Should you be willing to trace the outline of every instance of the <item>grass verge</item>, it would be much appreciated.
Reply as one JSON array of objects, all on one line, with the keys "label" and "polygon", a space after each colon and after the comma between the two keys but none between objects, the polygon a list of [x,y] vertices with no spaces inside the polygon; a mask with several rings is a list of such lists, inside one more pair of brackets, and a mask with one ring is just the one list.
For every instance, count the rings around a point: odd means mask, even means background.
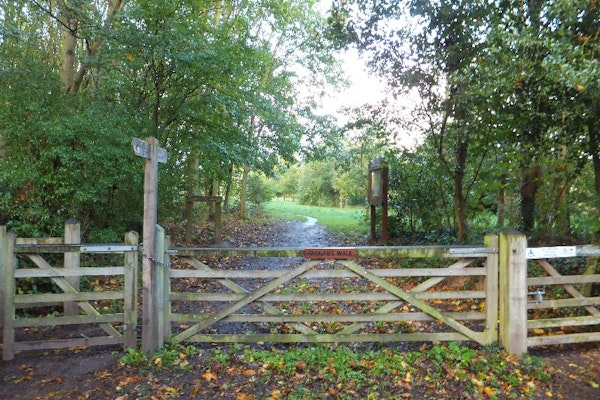
[{"label": "grass verge", "polygon": [[369,232],[370,227],[366,215],[366,208],[344,208],[322,207],[302,205],[295,202],[279,200],[272,200],[264,206],[266,212],[276,217],[290,220],[295,219],[302,220],[306,217],[316,218],[319,225],[325,226],[329,231],[338,232],[365,234]]}]

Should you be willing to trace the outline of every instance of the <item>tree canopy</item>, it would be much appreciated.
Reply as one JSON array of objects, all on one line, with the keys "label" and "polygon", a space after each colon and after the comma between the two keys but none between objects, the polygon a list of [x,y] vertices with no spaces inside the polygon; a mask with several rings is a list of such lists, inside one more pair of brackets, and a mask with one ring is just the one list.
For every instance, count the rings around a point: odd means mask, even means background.
[{"label": "tree canopy", "polygon": [[164,217],[177,212],[185,197],[210,189],[215,182],[231,182],[237,171],[257,170],[269,174],[280,159],[291,160],[300,149],[301,136],[310,133],[297,120],[305,117],[305,105],[296,99],[301,70],[308,71],[315,81],[331,79],[335,65],[324,34],[324,17],[314,10],[314,1],[224,0],[167,2],[151,0],[99,0],[87,2],[65,0],[9,1],[0,4],[0,79],[5,90],[0,93],[0,163],[0,220],[21,233],[53,232],[69,217],[77,217],[97,235],[107,235],[140,225],[141,191],[140,162],[131,154],[131,137],[155,136],[170,154],[169,162],[161,171],[160,210]]},{"label": "tree canopy", "polygon": [[[543,236],[570,236],[579,216],[591,207],[595,210],[590,229],[596,232],[598,228],[599,170],[597,136],[598,126],[589,119],[596,120],[597,47],[598,43],[599,13],[597,2],[488,0],[436,1],[409,0],[373,2],[358,0],[334,1],[329,20],[332,34],[340,47],[356,45],[368,59],[372,70],[385,77],[390,91],[400,98],[412,89],[417,90],[424,107],[418,107],[413,117],[423,128],[424,138],[421,145],[409,154],[404,152],[393,155],[399,175],[427,173],[436,184],[426,186],[423,180],[418,187],[421,196],[440,199],[438,221],[445,221],[443,227],[456,231],[458,242],[470,235],[469,223],[482,218],[483,211],[490,212],[500,227],[509,225]],[[583,190],[591,173],[595,176],[594,202],[584,204],[574,200],[573,195]],[[406,206],[415,199],[398,198],[398,220],[412,226],[415,216]],[[408,159],[425,164],[420,168],[405,164]],[[418,218],[422,223],[429,220],[429,210]]]},{"label": "tree canopy", "polygon": [[[160,217],[179,216],[186,195],[234,195],[244,216],[247,195],[259,196],[263,203],[271,191],[312,204],[364,205],[368,160],[383,154],[391,168],[390,205],[397,234],[418,231],[447,231],[460,243],[486,230],[511,226],[541,237],[568,237],[574,233],[591,236],[600,232],[600,123],[598,58],[600,11],[596,1],[529,0],[435,0],[332,0],[325,16],[318,9],[322,2],[290,0],[202,0],[170,2],[151,0],[30,0],[25,2],[7,0],[0,5],[0,104],[0,221],[20,233],[53,233],[71,216],[83,220],[85,232],[97,239],[114,239],[115,232],[137,227],[141,219],[141,165],[130,150],[131,137],[155,136],[170,154],[169,163],[161,168]],[[336,52],[352,46],[358,48],[373,72],[385,80],[390,97],[384,102],[346,111],[344,127],[316,111],[319,91],[343,78],[336,62]],[[418,132],[422,138],[414,147],[401,148],[397,135],[407,131]],[[260,185],[267,175],[282,178],[276,189]],[[390,105],[412,101],[410,114],[396,112]]]}]

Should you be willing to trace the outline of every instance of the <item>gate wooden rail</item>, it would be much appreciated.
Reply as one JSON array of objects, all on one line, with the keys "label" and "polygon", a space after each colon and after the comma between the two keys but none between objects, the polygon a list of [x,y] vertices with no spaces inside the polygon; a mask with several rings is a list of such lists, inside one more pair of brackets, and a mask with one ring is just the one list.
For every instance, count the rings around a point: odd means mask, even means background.
[{"label": "gate wooden rail", "polygon": [[[497,237],[491,236],[486,239],[487,246],[473,247],[426,246],[422,247],[367,247],[328,249],[287,249],[265,248],[243,249],[172,248],[167,258],[164,278],[167,284],[165,313],[162,317],[164,340],[203,342],[363,342],[471,340],[485,345],[497,341],[498,299],[498,256]],[[469,290],[442,285],[451,278],[462,277],[467,280],[482,278],[483,286]],[[444,267],[405,267],[419,259],[435,260]],[[268,268],[252,269],[242,261],[250,256],[256,265],[266,258]],[[238,260],[223,269],[217,257]],[[367,258],[370,262],[360,263]]]},{"label": "gate wooden rail", "polygon": [[[46,349],[118,344],[135,348],[137,344],[137,291],[138,237],[133,231],[126,235],[125,244],[105,245],[82,244],[70,239],[78,237],[79,227],[71,221],[67,226],[65,238],[18,238],[12,233],[7,233],[5,226],[0,226],[0,269],[3,279],[0,297],[2,301],[3,355],[4,360],[11,360],[18,350]],[[101,335],[94,336],[81,334],[77,337],[54,338],[46,331],[52,327],[65,325],[98,325],[101,329]],[[91,267],[80,267],[80,255],[85,254],[115,254],[123,254],[123,266]],[[80,278],[85,277],[109,277],[123,277],[121,286],[108,291],[84,290],[80,289]],[[18,279],[40,279],[50,280],[63,293],[54,293],[52,289],[45,293],[37,292],[32,294],[17,292],[16,283]],[[34,341],[21,341],[18,334],[25,329],[43,329],[43,339]],[[47,305],[55,309],[57,304],[63,304],[63,313],[59,315],[33,315],[32,308],[41,309]],[[108,305],[117,303],[122,310],[112,311]],[[17,310],[28,310],[17,315]]]}]

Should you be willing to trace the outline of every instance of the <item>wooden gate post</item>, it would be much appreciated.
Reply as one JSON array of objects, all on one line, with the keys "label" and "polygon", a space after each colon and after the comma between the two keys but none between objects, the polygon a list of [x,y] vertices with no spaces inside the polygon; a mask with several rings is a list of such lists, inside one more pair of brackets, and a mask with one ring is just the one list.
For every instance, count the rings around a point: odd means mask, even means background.
[{"label": "wooden gate post", "polygon": [[[498,259],[499,257],[497,253],[489,253],[486,262],[486,273],[485,286],[486,298],[485,302],[486,312],[486,325],[485,330],[487,338],[486,337],[486,342],[490,344],[498,340],[498,309],[499,305],[498,272]],[[486,235],[484,239],[485,247],[498,249],[499,243],[498,235]]]},{"label": "wooden gate post", "polygon": [[[65,223],[64,244],[81,244],[80,222],[77,219],[71,218]],[[76,270],[80,268],[80,252],[64,252],[64,268],[70,270]],[[79,315],[79,305],[75,302],[72,301],[64,303],[64,316],[75,316]],[[80,276],[72,276],[66,278],[67,282],[77,291],[80,291]]]},{"label": "wooden gate post", "polygon": [[142,278],[143,311],[142,318],[142,350],[149,355],[159,348],[157,311],[160,300],[155,292],[156,284],[156,258],[155,260],[157,219],[158,193],[158,163],[167,163],[167,151],[160,147],[157,139],[149,136],[145,141],[137,138],[133,138],[132,145],[135,154],[145,159],[144,200]]},{"label": "wooden gate post", "polygon": [[[124,252],[124,266],[125,270],[124,285],[124,322],[125,326],[124,339],[124,348],[137,348],[137,329],[138,307],[138,253],[136,249],[135,251]],[[125,244],[137,247],[139,243],[139,236],[137,232],[131,231],[125,235]]]},{"label": "wooden gate post", "polygon": [[6,233],[6,228],[0,230],[0,243],[3,249],[0,255],[0,263],[3,264],[2,271],[4,280],[0,283],[3,287],[2,303],[0,306],[3,310],[3,361],[13,360],[15,353],[14,345],[15,339],[15,332],[13,326],[15,315],[14,297],[16,289],[16,285],[14,277],[14,272],[16,268],[16,260],[14,252],[14,247],[16,243],[16,235],[12,232]]},{"label": "wooden gate post", "polygon": [[154,282],[155,285],[154,289],[155,297],[157,300],[156,318],[157,326],[157,343],[158,347],[164,346],[165,340],[165,280],[166,276],[165,255],[165,232],[163,226],[157,225],[156,239],[155,256],[156,262],[154,267],[155,271]]},{"label": "wooden gate post", "polygon": [[382,220],[381,224],[382,234],[381,238],[384,245],[387,245],[388,237],[388,182],[389,178],[388,167],[383,157],[381,156],[371,161],[369,165],[368,186],[368,200],[370,207],[370,217],[371,221],[370,234],[370,240],[374,243],[376,239],[376,206],[382,206]]},{"label": "wooden gate post", "polygon": [[509,353],[520,357],[527,352],[527,265],[526,254],[527,242],[525,236],[513,230],[506,230],[500,234],[500,260],[499,264],[500,292],[500,313],[499,317],[500,341]]},{"label": "wooden gate post", "polygon": [[163,265],[164,263],[163,288],[163,326],[163,341],[168,342],[172,333],[171,326],[171,303],[170,299],[171,291],[171,260],[169,255],[169,251],[171,244],[170,236],[166,235],[164,238]]},{"label": "wooden gate post", "polygon": [[8,279],[6,266],[7,260],[7,246],[6,242],[7,238],[7,231],[5,225],[0,225],[0,329],[2,329],[4,322],[4,306],[5,290],[3,282]]}]

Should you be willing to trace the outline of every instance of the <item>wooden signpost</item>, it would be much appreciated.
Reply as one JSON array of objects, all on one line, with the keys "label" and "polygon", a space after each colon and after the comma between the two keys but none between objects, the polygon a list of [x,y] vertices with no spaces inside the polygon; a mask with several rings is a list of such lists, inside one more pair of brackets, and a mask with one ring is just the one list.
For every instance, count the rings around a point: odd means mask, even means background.
[{"label": "wooden signpost", "polygon": [[383,157],[377,157],[369,164],[368,197],[370,208],[370,215],[371,223],[370,230],[371,242],[375,242],[376,238],[376,206],[382,206],[382,215],[381,228],[382,232],[381,237],[383,244],[386,245],[388,240],[388,168]]},{"label": "wooden signpost", "polygon": [[142,317],[142,350],[147,354],[151,354],[161,345],[157,318],[159,305],[157,303],[157,266],[156,262],[157,258],[163,259],[156,255],[157,214],[158,184],[158,163],[167,163],[167,153],[165,149],[159,147],[158,139],[150,137],[143,140],[136,138],[132,139],[132,147],[135,154],[145,159],[144,202],[143,236],[142,281],[143,310]]}]

